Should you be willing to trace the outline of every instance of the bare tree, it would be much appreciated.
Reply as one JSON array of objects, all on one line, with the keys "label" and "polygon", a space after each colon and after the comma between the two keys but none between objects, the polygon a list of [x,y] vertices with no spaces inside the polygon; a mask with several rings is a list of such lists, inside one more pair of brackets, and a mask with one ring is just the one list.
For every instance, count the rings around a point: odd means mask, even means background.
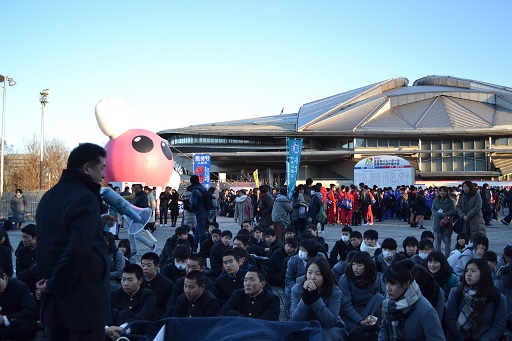
[{"label": "bare tree", "polygon": [[[7,155],[6,160],[5,188],[5,190],[12,190],[16,188],[21,188],[25,190],[35,190],[39,189],[40,175],[40,138],[35,134],[29,139],[23,139],[23,144],[19,150],[19,154],[11,154]],[[61,139],[46,139],[44,143],[43,164],[43,189],[48,189],[56,183],[60,177],[62,170],[66,168],[66,163],[70,150]]]}]

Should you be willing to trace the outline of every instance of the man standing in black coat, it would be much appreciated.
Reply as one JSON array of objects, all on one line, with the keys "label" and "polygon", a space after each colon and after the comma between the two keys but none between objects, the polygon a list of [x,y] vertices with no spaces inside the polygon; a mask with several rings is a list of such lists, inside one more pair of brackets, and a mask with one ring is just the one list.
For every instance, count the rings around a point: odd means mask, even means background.
[{"label": "man standing in black coat", "polygon": [[38,246],[36,251],[39,277],[43,279],[37,283],[37,288],[43,293],[41,301],[43,323],[47,340],[104,340],[105,334],[104,327],[111,318],[110,305],[110,289],[107,245],[103,235],[103,226],[107,220],[116,218],[101,214],[102,201],[99,192],[104,173],[106,152],[102,147],[89,143],[82,143],[70,153],[67,164],[58,183],[41,198],[36,214]]}]

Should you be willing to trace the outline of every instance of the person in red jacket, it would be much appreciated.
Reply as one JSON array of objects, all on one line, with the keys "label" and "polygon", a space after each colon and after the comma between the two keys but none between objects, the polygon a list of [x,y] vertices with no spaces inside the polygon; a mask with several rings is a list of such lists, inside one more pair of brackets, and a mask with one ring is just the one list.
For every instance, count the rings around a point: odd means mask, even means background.
[{"label": "person in red jacket", "polygon": [[330,189],[327,193],[327,223],[330,224],[335,224],[337,219],[337,208],[336,203],[337,203],[335,195],[336,188],[336,184],[330,184]]}]

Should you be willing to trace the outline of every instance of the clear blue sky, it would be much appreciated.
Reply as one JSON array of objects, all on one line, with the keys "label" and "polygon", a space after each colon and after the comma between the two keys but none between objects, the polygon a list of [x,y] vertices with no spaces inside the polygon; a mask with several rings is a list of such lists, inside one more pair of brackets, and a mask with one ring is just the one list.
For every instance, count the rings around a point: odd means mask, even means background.
[{"label": "clear blue sky", "polygon": [[98,128],[93,108],[104,97],[114,96],[125,100],[135,113],[130,123],[132,127],[155,131],[202,123],[279,114],[283,107],[285,113],[297,112],[302,104],[369,84],[400,76],[408,78],[411,85],[416,79],[429,75],[447,75],[512,86],[512,69],[511,64],[512,2],[507,0],[487,1],[245,1],[178,1],[163,0],[147,1],[25,1],[3,0],[0,4],[2,19],[0,31],[0,74],[12,76],[18,84],[7,89],[6,143],[19,147],[23,138],[39,135],[41,112],[38,93],[47,87],[51,91],[45,114],[45,137],[63,139],[70,148],[81,142],[107,143],[108,139]]}]

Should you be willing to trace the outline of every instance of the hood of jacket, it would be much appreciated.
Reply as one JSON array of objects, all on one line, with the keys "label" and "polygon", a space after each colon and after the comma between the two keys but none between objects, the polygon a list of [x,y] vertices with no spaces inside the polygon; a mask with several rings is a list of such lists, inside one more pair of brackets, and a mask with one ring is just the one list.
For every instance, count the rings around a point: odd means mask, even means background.
[{"label": "hood of jacket", "polygon": [[275,201],[279,201],[280,202],[285,201],[289,201],[289,199],[287,198],[288,197],[282,194],[278,194],[275,199]]}]

